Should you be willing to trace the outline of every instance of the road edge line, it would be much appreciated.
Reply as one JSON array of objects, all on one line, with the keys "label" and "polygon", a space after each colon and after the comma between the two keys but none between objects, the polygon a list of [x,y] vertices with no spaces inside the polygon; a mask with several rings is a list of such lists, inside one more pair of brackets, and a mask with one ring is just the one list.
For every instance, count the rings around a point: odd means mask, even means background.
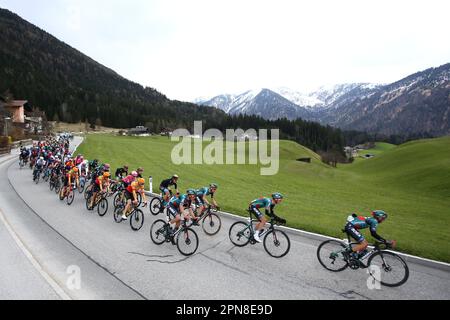
[{"label": "road edge line", "polygon": [[34,257],[32,254],[26,247],[18,235],[13,229],[7,220],[2,210],[0,208],[0,221],[2,221],[11,236],[19,248],[32,265],[44,279],[51,287],[62,300],[73,300],[62,288],[43,268],[40,264]]},{"label": "road edge line", "polygon": [[[420,265],[429,267],[448,272],[450,272],[450,264],[443,262],[420,257],[396,251],[392,251],[408,261],[415,263]],[[322,241],[331,240],[335,240],[342,241],[344,240],[336,238],[315,233],[293,228],[279,226],[280,229],[289,233],[302,236],[309,239]],[[221,214],[237,220],[247,221],[247,218],[230,213],[221,211],[218,212]],[[146,190],[146,195],[155,197],[160,195],[159,194],[151,193]]]}]

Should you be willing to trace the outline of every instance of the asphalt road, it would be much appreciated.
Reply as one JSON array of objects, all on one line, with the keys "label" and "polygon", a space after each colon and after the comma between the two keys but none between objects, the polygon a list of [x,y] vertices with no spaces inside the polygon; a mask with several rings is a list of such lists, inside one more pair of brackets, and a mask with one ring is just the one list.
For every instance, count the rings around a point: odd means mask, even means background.
[{"label": "asphalt road", "polygon": [[[0,220],[0,239],[2,246],[0,253],[0,299],[57,299],[64,298],[55,288],[55,284],[72,299],[180,299],[184,300],[201,299],[261,299],[266,300],[289,299],[450,299],[450,273],[440,270],[409,263],[411,273],[408,283],[398,288],[385,288],[370,290],[367,285],[368,275],[365,270],[349,270],[336,274],[324,270],[317,261],[316,250],[320,242],[298,235],[290,235],[291,251],[284,259],[275,259],[266,254],[262,245],[235,248],[228,238],[228,229],[235,220],[227,216],[222,216],[223,225],[219,234],[213,237],[206,236],[201,229],[197,229],[200,239],[200,245],[196,254],[190,258],[182,257],[172,244],[154,245],[149,238],[150,227],[155,218],[146,211],[144,227],[138,232],[133,232],[128,223],[116,224],[113,220],[111,207],[106,217],[101,218],[94,212],[86,211],[83,197],[77,193],[74,203],[69,207],[50,191],[47,184],[33,185],[30,170],[26,169],[20,170],[16,160],[3,163],[0,158],[0,175],[7,178],[0,186],[0,208],[8,224],[44,271],[54,282],[53,287],[26,257],[5,227],[4,223]],[[74,281],[73,269],[77,271],[80,287],[73,287]]]}]

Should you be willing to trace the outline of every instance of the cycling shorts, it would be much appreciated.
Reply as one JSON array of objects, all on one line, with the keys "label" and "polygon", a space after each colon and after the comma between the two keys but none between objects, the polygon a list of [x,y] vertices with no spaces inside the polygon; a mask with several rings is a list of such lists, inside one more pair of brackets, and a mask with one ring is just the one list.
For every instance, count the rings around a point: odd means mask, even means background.
[{"label": "cycling shorts", "polygon": [[353,224],[349,222],[349,223],[346,224],[345,229],[344,229],[347,234],[359,243],[362,243],[365,239],[365,237],[357,230]]}]

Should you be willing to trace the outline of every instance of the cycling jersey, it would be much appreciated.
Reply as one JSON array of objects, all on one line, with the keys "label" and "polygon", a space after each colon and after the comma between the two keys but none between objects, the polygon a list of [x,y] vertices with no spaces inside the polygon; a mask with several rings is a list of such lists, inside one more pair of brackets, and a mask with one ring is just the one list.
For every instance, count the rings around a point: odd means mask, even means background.
[{"label": "cycling jersey", "polygon": [[187,195],[185,194],[183,195],[175,196],[171,198],[169,202],[169,206],[179,211],[181,205],[185,207],[190,207],[191,203],[191,201]]},{"label": "cycling jersey", "polygon": [[263,214],[261,213],[259,209],[264,208],[265,210],[265,214],[271,216],[275,215],[273,210],[275,206],[270,198],[260,198],[251,202],[249,209],[254,213],[256,217],[260,220],[263,218]]},{"label": "cycling jersey", "polygon": [[138,182],[136,181],[132,182],[126,189],[128,192],[132,193],[137,191],[140,192],[138,191],[142,191],[144,190],[144,186],[140,186]]},{"label": "cycling jersey", "polygon": [[371,217],[367,217],[352,215],[347,219],[347,223],[344,229],[346,232],[348,234],[359,243],[363,242],[365,239],[364,237],[358,230],[369,228],[371,235],[376,239],[382,242],[386,241],[382,237],[377,234],[377,228],[379,224],[375,218]]},{"label": "cycling jersey", "polygon": [[161,182],[160,187],[161,191],[168,190],[170,186],[174,186],[175,189],[178,189],[177,184],[178,183],[173,182],[173,179],[171,178],[166,180],[165,180]]},{"label": "cycling jersey", "polygon": [[135,181],[135,177],[131,175],[128,175],[128,176],[122,179],[122,182],[126,184],[126,186],[130,185],[131,183]]},{"label": "cycling jersey", "polygon": [[66,175],[66,180],[67,184],[66,185],[71,183],[73,178],[73,180],[78,180],[78,173],[74,172],[72,168]]},{"label": "cycling jersey", "polygon": [[123,168],[118,168],[115,173],[115,176],[118,177],[126,177],[128,175],[128,171]]},{"label": "cycling jersey", "polygon": [[210,188],[206,187],[199,189],[196,191],[196,195],[199,197],[207,196],[211,196],[211,198],[214,198],[214,193],[211,192]]}]

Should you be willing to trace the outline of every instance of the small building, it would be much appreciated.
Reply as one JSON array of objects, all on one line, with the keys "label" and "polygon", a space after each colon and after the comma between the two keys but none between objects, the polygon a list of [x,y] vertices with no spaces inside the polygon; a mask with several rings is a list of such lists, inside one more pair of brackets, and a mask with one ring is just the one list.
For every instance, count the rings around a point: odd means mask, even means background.
[{"label": "small building", "polygon": [[14,100],[7,102],[3,103],[3,108],[4,106],[5,110],[11,113],[12,122],[15,123],[20,124],[24,124],[25,122],[25,105],[29,102],[25,100]]}]

